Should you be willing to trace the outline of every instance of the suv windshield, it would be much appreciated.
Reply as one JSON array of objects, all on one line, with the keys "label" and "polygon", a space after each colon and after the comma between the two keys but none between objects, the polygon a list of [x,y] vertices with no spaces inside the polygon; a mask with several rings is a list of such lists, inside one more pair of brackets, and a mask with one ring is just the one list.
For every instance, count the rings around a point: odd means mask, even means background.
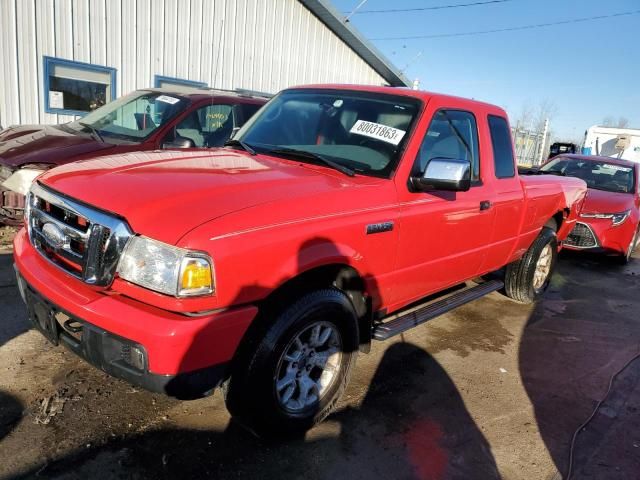
[{"label": "suv windshield", "polygon": [[540,171],[553,173],[580,178],[586,182],[588,187],[600,190],[623,193],[632,193],[634,190],[634,175],[633,168],[600,161],[583,160],[567,157],[559,157],[540,168]]},{"label": "suv windshield", "polygon": [[419,100],[400,96],[366,92],[335,90],[304,90],[287,90],[274,98],[243,127],[234,138],[242,141],[260,153],[271,153],[278,156],[295,156],[297,160],[313,162],[320,157],[338,164],[358,173],[384,177],[389,177],[397,162],[398,153],[409,133],[420,106]]},{"label": "suv windshield", "polygon": [[143,91],[138,91],[109,103],[99,108],[80,119],[67,125],[74,130],[91,133],[103,140],[117,139],[139,143],[143,141],[164,124],[185,108],[189,101],[182,98],[157,92]]}]

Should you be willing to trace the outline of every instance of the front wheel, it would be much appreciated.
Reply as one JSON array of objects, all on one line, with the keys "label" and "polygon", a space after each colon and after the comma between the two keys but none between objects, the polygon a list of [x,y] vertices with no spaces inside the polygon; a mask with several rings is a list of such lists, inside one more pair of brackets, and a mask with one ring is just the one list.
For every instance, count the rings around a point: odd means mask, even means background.
[{"label": "front wheel", "polygon": [[631,240],[626,252],[625,253],[621,258],[621,263],[623,264],[627,264],[631,261],[632,255],[637,246],[638,242],[639,232],[640,234],[640,227],[636,232]]},{"label": "front wheel", "polygon": [[511,263],[507,266],[505,276],[505,293],[511,298],[521,303],[532,303],[547,289],[556,263],[558,248],[555,230],[545,227],[521,259]]},{"label": "front wheel", "polygon": [[245,360],[240,359],[225,387],[225,398],[229,411],[242,422],[260,434],[272,436],[304,432],[325,418],[335,407],[348,381],[350,371],[355,361],[358,346],[357,317],[351,301],[344,293],[336,289],[327,289],[308,293],[291,305],[280,310],[253,340],[253,347],[248,350]]}]

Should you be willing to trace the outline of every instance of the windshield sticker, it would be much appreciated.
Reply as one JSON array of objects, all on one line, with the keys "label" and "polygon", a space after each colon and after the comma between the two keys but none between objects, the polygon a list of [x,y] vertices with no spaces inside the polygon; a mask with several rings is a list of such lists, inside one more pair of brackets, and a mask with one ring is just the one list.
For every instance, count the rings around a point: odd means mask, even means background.
[{"label": "windshield sticker", "polygon": [[620,171],[625,172],[630,172],[632,169],[630,167],[626,167],[610,164],[604,164],[603,163],[602,168],[610,170]]},{"label": "windshield sticker", "polygon": [[180,100],[174,97],[169,96],[165,95],[161,95],[157,97],[156,100],[163,102],[168,103],[172,105],[178,103]]},{"label": "windshield sticker", "polygon": [[357,120],[354,124],[349,132],[383,141],[397,146],[407,132],[405,131],[373,122],[369,122],[361,120]]}]

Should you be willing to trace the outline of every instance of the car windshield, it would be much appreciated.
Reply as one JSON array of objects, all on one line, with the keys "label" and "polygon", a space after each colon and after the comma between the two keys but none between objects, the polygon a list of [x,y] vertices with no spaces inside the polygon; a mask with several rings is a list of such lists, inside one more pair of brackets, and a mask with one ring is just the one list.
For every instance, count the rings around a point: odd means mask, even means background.
[{"label": "car windshield", "polygon": [[583,160],[567,157],[560,157],[553,160],[539,169],[543,172],[556,173],[579,178],[585,181],[588,187],[600,190],[623,193],[630,193],[634,192],[634,172],[632,167],[618,165],[604,161]]},{"label": "car windshield", "polygon": [[[420,107],[420,100],[399,96],[359,91],[299,89],[282,92],[273,99],[248,122],[234,138],[240,140],[260,153],[270,153],[280,156],[295,156],[297,160],[313,162],[319,159],[329,160],[357,173],[383,177],[389,177],[396,165],[399,152],[407,138]],[[303,154],[297,156],[293,150]]]},{"label": "car windshield", "polygon": [[95,135],[104,141],[119,140],[134,142],[141,142],[184,109],[188,103],[186,99],[171,95],[148,91],[138,91],[129,95],[122,97],[99,108],[80,119],[67,125],[71,129],[90,133]]}]

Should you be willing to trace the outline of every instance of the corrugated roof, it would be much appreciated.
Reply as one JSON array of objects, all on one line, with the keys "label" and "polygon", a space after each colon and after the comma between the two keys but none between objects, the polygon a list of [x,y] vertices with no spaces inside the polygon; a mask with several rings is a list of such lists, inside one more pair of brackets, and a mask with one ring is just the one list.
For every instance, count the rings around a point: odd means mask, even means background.
[{"label": "corrugated roof", "polygon": [[412,82],[399,70],[376,48],[369,42],[354,28],[348,23],[343,22],[345,17],[333,8],[328,1],[322,0],[298,0],[317,17],[392,86],[399,86],[406,87],[411,86]]}]

